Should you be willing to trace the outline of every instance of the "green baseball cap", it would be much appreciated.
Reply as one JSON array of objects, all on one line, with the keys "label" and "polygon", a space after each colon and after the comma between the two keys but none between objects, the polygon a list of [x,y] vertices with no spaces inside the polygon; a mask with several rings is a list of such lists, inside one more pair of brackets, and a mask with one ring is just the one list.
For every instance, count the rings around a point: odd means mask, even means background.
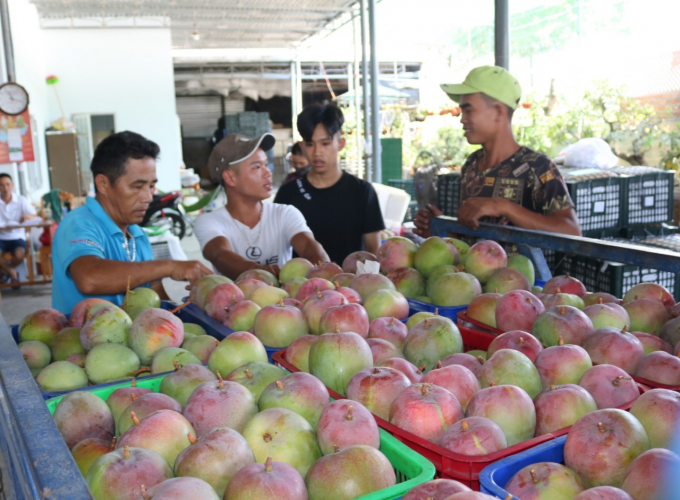
[{"label": "green baseball cap", "polygon": [[481,66],[470,71],[462,84],[441,84],[441,87],[451,99],[456,102],[460,102],[461,96],[476,93],[483,93],[505,104],[515,110],[521,97],[521,88],[519,82],[508,71],[501,67],[495,66]]}]

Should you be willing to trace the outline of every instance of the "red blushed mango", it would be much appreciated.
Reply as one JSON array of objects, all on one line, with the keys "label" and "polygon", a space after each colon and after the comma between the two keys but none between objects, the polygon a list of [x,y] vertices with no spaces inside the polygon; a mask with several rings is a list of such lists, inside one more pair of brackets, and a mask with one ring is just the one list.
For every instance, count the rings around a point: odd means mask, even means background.
[{"label": "red blushed mango", "polygon": [[506,491],[516,497],[528,500],[539,500],[543,499],[560,500],[570,500],[576,495],[586,490],[586,486],[576,473],[563,465],[551,462],[538,462],[524,467],[512,477],[505,487]]},{"label": "red blushed mango", "polygon": [[620,486],[625,491],[636,499],[658,499],[665,498],[668,493],[667,488],[671,475],[676,473],[680,464],[680,457],[675,453],[666,449],[657,448],[648,450],[640,455],[631,463],[626,471]]},{"label": "red blushed mango", "polygon": [[390,417],[390,409],[394,401],[403,390],[411,385],[410,380],[401,372],[393,368],[381,367],[363,369],[351,378],[347,387],[347,397],[352,400],[360,402],[374,414],[388,421]]},{"label": "red blushed mango", "polygon": [[223,381],[222,379],[216,382],[207,382],[198,386],[190,396],[183,410],[183,414],[194,428],[198,439],[214,428],[221,427],[228,427],[241,432],[249,420],[257,413],[258,409],[253,395],[247,388],[236,382]]},{"label": "red blushed mango", "polygon": [[221,283],[212,288],[205,300],[205,311],[209,316],[222,323],[225,318],[227,309],[232,305],[244,299],[244,295],[239,287],[231,283]]},{"label": "red blushed mango", "polygon": [[317,266],[315,266],[308,270],[306,277],[307,279],[318,278],[325,279],[331,281],[332,277],[343,272],[342,268],[338,265],[332,262],[328,262]]},{"label": "red blushed mango", "polygon": [[425,383],[431,383],[444,388],[454,394],[464,410],[465,410],[472,396],[482,388],[476,376],[468,369],[460,365],[453,365],[443,366],[443,364],[438,363],[433,370],[424,375],[420,382]]},{"label": "red blushed mango", "polygon": [[129,342],[130,346],[139,357],[142,364],[148,366],[151,362],[155,353],[165,347],[180,347],[184,338],[184,334],[183,323],[173,314],[168,311],[160,309],[151,309],[142,312],[137,317],[130,328],[129,333]]},{"label": "red blushed mango", "polygon": [[615,408],[634,401],[641,394],[638,386],[628,373],[616,366],[604,364],[594,366],[585,372],[580,380],[579,385],[584,388],[592,395],[596,402],[599,409],[610,408]]},{"label": "red blushed mango", "polygon": [[645,429],[650,439],[651,448],[670,448],[677,431],[677,424],[680,420],[680,396],[678,392],[665,389],[653,389],[643,394],[638,398],[630,409],[630,413],[638,419]]},{"label": "red blushed mango", "polygon": [[643,378],[656,382],[667,385],[675,386],[680,385],[680,358],[676,355],[671,355],[662,351],[656,351],[644,357],[637,370],[636,375]]},{"label": "red blushed mango", "polygon": [[572,427],[568,434],[564,448],[565,465],[573,470],[591,487],[606,485],[612,486],[620,484],[628,467],[634,459],[650,448],[649,438],[641,424],[628,412],[618,409],[606,409],[593,412],[579,419]]},{"label": "red blushed mango", "polygon": [[630,333],[626,332],[625,326],[623,330],[610,327],[604,327],[597,330],[583,342],[583,346],[595,364],[608,364],[620,367],[629,374],[635,374],[640,363],[645,355],[644,348],[638,338]]},{"label": "red blushed mango", "polygon": [[408,329],[405,324],[401,322],[398,318],[390,317],[381,317],[373,320],[369,325],[368,338],[373,338],[386,340],[394,344],[397,348],[402,349],[406,338],[408,334]]},{"label": "red blushed mango", "polygon": [[575,345],[564,345],[560,340],[558,345],[546,348],[538,354],[534,363],[538,371],[544,389],[548,388],[552,385],[573,384],[578,384],[583,374],[593,366],[590,358],[586,350],[579,346]]},{"label": "red blushed mango", "polygon": [[504,294],[497,302],[495,313],[497,328],[504,332],[515,330],[519,330],[531,332],[535,321],[544,310],[544,305],[538,298],[529,292],[522,290],[516,290]]},{"label": "red blushed mango", "polygon": [[402,500],[419,500],[431,498],[433,500],[444,500],[456,493],[473,491],[458,481],[446,479],[435,479],[419,485],[415,487],[404,496]]},{"label": "red blushed mango", "polygon": [[568,274],[556,276],[547,281],[543,289],[544,294],[564,293],[576,295],[580,297],[587,295],[587,291],[582,282]]},{"label": "red blushed mango", "polygon": [[367,261],[378,261],[378,258],[373,254],[369,252],[363,251],[357,251],[348,255],[345,259],[342,264],[342,268],[345,273],[351,273],[356,274],[357,270],[357,262],[365,263]]},{"label": "red blushed mango", "polygon": [[460,420],[449,427],[440,440],[439,445],[455,453],[471,456],[485,455],[499,451],[507,447],[507,441],[502,429],[496,423],[489,419],[481,417],[471,417]]},{"label": "red blushed mango", "polygon": [[431,384],[417,383],[403,390],[394,401],[390,413],[390,423],[395,425],[424,439],[437,443],[448,427],[463,417],[464,413],[460,404],[454,395],[444,388]]},{"label": "red blushed mango", "polygon": [[378,449],[380,445],[380,438],[379,431],[374,417],[366,407],[359,402],[343,399],[333,401],[324,408],[318,421],[317,436],[319,446],[323,455],[327,455],[347,446],[360,444],[370,446]]},{"label": "red blushed mango", "polygon": [[143,488],[150,488],[164,481],[173,477],[172,469],[162,456],[151,450],[126,446],[102,456],[93,463],[86,476],[86,481],[90,490],[95,498],[104,498],[108,500],[130,500],[142,498]]},{"label": "red blushed mango", "polygon": [[541,436],[572,425],[581,417],[586,414],[597,410],[597,404],[591,395],[583,388],[574,384],[566,384],[558,386],[552,386],[538,394],[534,399],[537,419],[536,430],[536,436]]},{"label": "red blushed mango", "polygon": [[331,307],[322,313],[319,323],[319,333],[330,333],[353,332],[358,334],[364,338],[368,338],[369,326],[369,318],[367,312],[360,304],[354,303],[350,303]]},{"label": "red blushed mango", "polygon": [[494,339],[489,346],[487,350],[489,358],[497,351],[501,349],[512,349],[518,351],[527,356],[533,363],[538,355],[543,349],[543,345],[531,334],[520,330],[516,330],[503,333]]},{"label": "red blushed mango", "polygon": [[491,240],[484,240],[476,243],[468,250],[465,259],[465,267],[466,271],[476,277],[482,284],[487,282],[494,272],[499,269],[507,267],[508,259],[506,252],[499,244]]},{"label": "red blushed mango", "polygon": [[536,414],[534,405],[532,400],[524,390],[516,386],[507,385],[503,386],[495,386],[480,390],[471,399],[466,410],[466,417],[477,416],[491,419],[502,428],[509,446],[531,439],[534,435],[536,422]]}]

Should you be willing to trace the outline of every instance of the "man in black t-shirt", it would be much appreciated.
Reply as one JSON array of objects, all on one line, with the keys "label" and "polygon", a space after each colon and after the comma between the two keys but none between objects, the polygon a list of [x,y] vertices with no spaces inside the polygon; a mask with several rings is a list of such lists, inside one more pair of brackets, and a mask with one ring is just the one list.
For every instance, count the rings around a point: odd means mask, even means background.
[{"label": "man in black t-shirt", "polygon": [[[518,81],[504,69],[496,66],[482,66],[472,70],[462,84],[441,86],[453,101],[459,102],[462,114],[461,121],[469,144],[480,144],[482,148],[469,156],[462,170],[461,183],[461,204],[458,211],[458,219],[461,224],[477,229],[479,221],[513,225],[524,228],[580,236],[580,228],[569,193],[560,173],[548,157],[518,144],[513,134],[511,120],[521,96],[521,91]],[[429,206],[420,210],[415,220],[416,232],[422,236],[430,235],[430,219],[443,213],[435,207]]]},{"label": "man in black t-shirt", "polygon": [[297,118],[298,129],[303,138],[303,151],[310,164],[310,171],[301,177],[280,187],[274,202],[293,205],[301,211],[315,238],[328,253],[331,260],[341,265],[346,256],[355,251],[364,250],[376,254],[380,244],[380,231],[385,228],[376,192],[371,184],[341,170],[339,166],[338,153],[345,145],[345,139],[340,135],[344,119],[341,109],[332,104],[314,104],[305,108]]}]

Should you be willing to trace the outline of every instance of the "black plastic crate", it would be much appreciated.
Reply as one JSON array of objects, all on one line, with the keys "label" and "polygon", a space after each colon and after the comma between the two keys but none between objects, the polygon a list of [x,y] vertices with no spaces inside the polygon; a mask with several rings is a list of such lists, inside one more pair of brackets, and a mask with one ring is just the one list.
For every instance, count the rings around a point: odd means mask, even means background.
[{"label": "black plastic crate", "polygon": [[620,176],[577,181],[567,181],[567,186],[576,211],[581,228],[584,233],[596,230],[611,229],[621,229],[624,210],[624,181]]},{"label": "black plastic crate", "polygon": [[603,292],[611,294],[621,299],[631,287],[640,283],[656,283],[663,286],[674,294],[676,301],[680,300],[680,284],[676,275],[670,272],[644,268],[638,266],[612,262],[572,255],[565,255],[555,274],[569,274],[583,282],[589,292]]},{"label": "black plastic crate", "polygon": [[408,206],[406,214],[404,218],[404,222],[412,222],[414,219],[419,210],[418,205],[416,201],[411,201]]},{"label": "black plastic crate", "polygon": [[621,236],[627,240],[638,242],[644,240],[661,237],[670,236],[678,233],[678,228],[679,227],[665,224],[657,224],[653,225],[647,225],[636,227],[632,227],[624,228],[621,232]]},{"label": "black plastic crate", "polygon": [[624,186],[624,198],[623,227],[637,227],[649,224],[665,223],[673,220],[673,205],[674,171],[660,171],[657,172],[631,176],[623,176]]},{"label": "black plastic crate", "polygon": [[461,175],[459,172],[449,173],[450,174],[439,175],[437,179],[437,189],[438,207],[445,215],[449,216],[456,217],[460,202]]},{"label": "black plastic crate", "polygon": [[416,200],[414,181],[411,177],[411,179],[390,179],[387,181],[389,186],[404,190],[410,195],[412,200]]}]

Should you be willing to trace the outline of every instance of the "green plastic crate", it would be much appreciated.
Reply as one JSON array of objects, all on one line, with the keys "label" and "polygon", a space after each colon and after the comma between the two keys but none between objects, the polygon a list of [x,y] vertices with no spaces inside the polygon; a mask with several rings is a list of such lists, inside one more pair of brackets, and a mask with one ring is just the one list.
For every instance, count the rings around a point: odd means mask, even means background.
[{"label": "green plastic crate", "polygon": [[586,180],[566,182],[581,228],[584,233],[597,230],[612,229],[619,230],[624,227],[623,220],[625,213],[625,179],[617,177]]},{"label": "green plastic crate", "polygon": [[389,186],[404,190],[411,196],[412,201],[416,199],[414,180],[411,178],[409,179],[390,179],[386,182]]},{"label": "green plastic crate", "polygon": [[383,184],[388,183],[388,179],[400,179],[402,175],[403,158],[402,157],[402,139],[398,138],[380,138],[382,151],[381,154],[381,162],[382,176],[381,180]]},{"label": "green plastic crate", "polygon": [[[402,497],[409,491],[418,485],[433,479],[435,474],[435,468],[431,462],[412,450],[407,446],[382,429],[380,429],[380,449],[389,460],[393,467],[397,478],[397,484],[393,486],[358,498],[357,500],[396,500]],[[121,387],[131,387],[131,380],[119,384],[89,391],[103,399],[106,400],[112,392]],[[165,375],[137,381],[137,387],[150,389],[155,392],[159,392],[160,384]],[[64,396],[59,396],[46,401],[47,407],[52,415],[57,405]]]}]

